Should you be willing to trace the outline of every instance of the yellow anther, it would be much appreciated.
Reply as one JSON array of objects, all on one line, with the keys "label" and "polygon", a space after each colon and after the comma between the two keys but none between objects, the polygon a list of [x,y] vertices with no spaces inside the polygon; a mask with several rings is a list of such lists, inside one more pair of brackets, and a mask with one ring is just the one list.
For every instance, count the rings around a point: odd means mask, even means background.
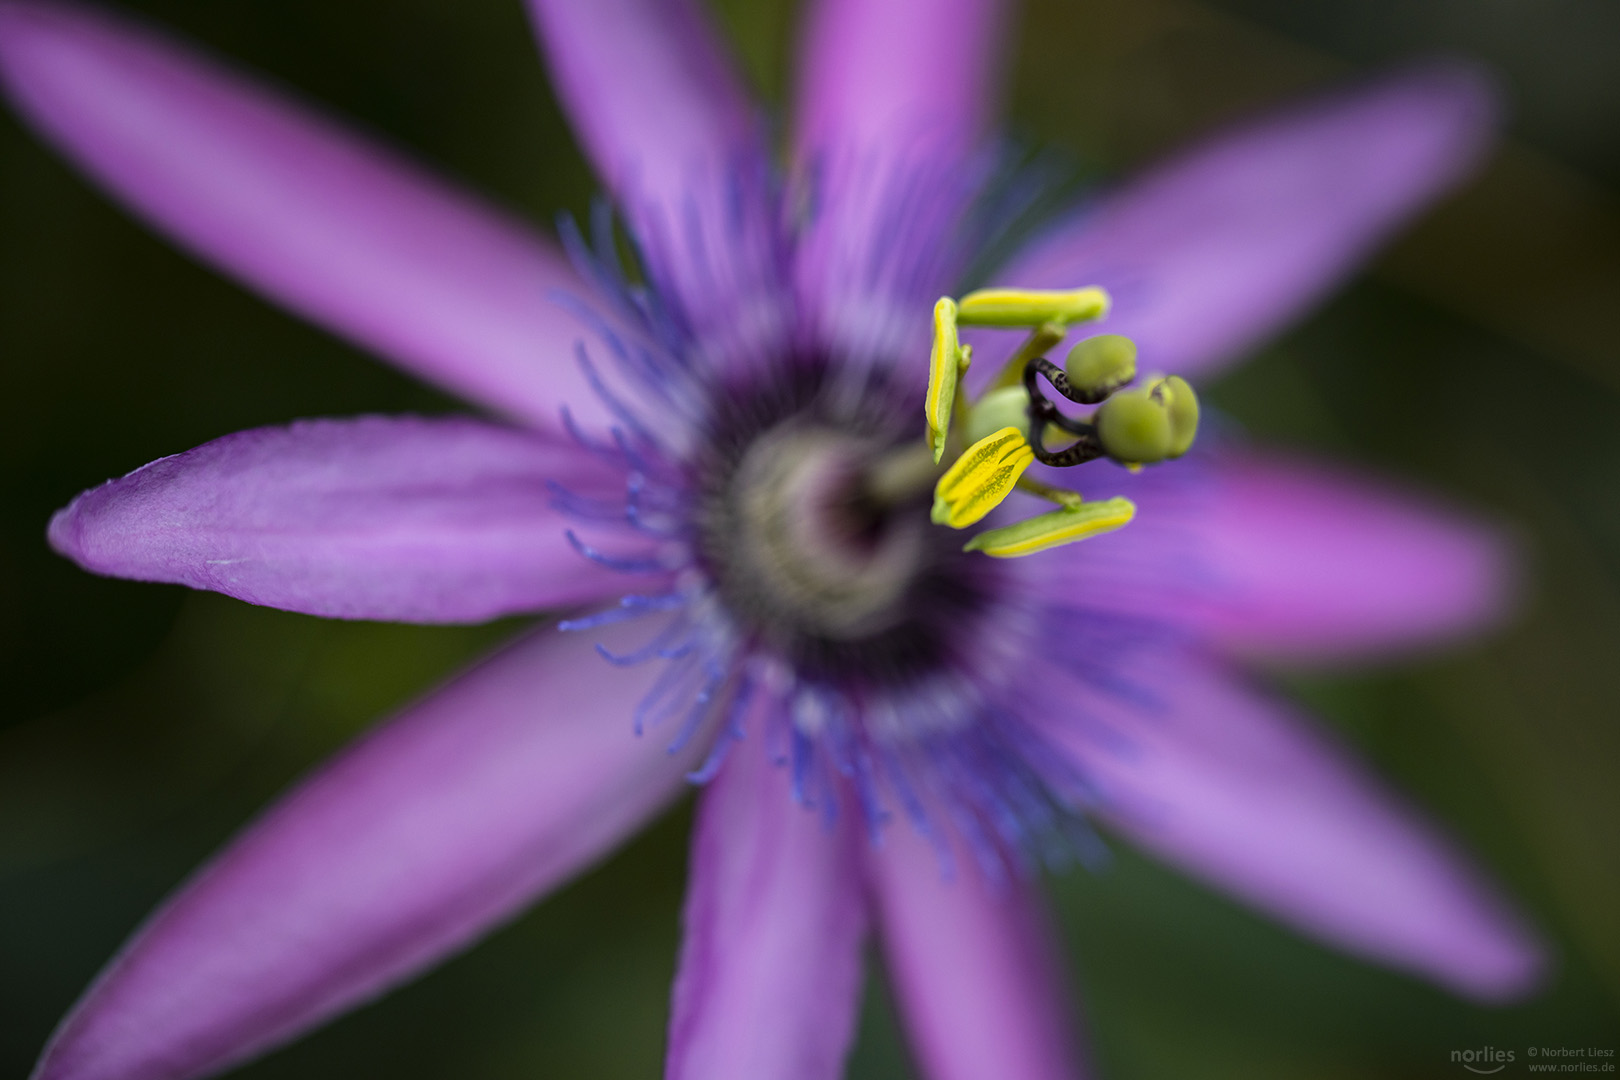
[{"label": "yellow anther", "polygon": [[1004,500],[1033,459],[1035,454],[1018,428],[1009,426],[993,433],[971,446],[947,471],[936,486],[931,518],[934,523],[960,529],[979,521]]},{"label": "yellow anther", "polygon": [[971,354],[960,347],[957,331],[958,306],[951,298],[943,297],[937,301],[934,310],[934,332],[925,409],[928,441],[936,464],[942,459],[955,402],[959,378],[968,365]]},{"label": "yellow anther", "polygon": [[960,301],[957,319],[961,324],[1006,327],[1038,327],[1047,321],[1063,325],[1102,318],[1109,309],[1110,299],[1106,291],[1097,286],[1070,290],[1038,290],[1011,288],[983,289],[969,294]]},{"label": "yellow anther", "polygon": [[984,531],[974,536],[964,547],[964,551],[980,551],[989,556],[1000,558],[1020,557],[1115,530],[1129,523],[1134,516],[1135,506],[1128,499],[1116,498],[1062,508],[1013,525]]}]

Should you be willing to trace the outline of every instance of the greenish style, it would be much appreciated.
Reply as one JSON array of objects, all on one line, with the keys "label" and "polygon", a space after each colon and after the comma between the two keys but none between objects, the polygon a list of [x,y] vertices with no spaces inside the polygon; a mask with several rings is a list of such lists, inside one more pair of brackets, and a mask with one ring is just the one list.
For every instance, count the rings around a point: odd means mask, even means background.
[{"label": "greenish style", "polygon": [[983,396],[970,410],[963,434],[970,445],[1003,428],[1012,427],[1028,437],[1028,396],[1021,386],[1011,386],[993,390]]}]

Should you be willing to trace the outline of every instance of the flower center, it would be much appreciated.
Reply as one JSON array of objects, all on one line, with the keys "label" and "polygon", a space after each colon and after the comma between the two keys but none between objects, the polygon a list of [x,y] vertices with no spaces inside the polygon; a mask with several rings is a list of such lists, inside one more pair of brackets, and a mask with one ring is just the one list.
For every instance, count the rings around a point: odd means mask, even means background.
[{"label": "flower center", "polygon": [[929,524],[928,499],[935,468],[903,436],[908,409],[871,407],[890,395],[880,386],[848,408],[837,408],[825,383],[803,397],[773,393],[735,396],[711,433],[710,451],[698,469],[703,482],[698,521],[699,553],[739,631],[787,660],[803,675],[841,682],[882,682],[915,677],[948,661],[949,643],[985,604],[995,572],[961,553],[959,540]]},{"label": "flower center", "polygon": [[733,474],[719,525],[734,535],[728,578],[762,615],[780,615],[801,631],[840,641],[860,641],[893,627],[902,615],[902,600],[923,561],[928,521],[913,504],[900,510],[879,505],[867,495],[866,475],[879,450],[872,441],[827,428],[790,421],[765,434],[750,446]]}]

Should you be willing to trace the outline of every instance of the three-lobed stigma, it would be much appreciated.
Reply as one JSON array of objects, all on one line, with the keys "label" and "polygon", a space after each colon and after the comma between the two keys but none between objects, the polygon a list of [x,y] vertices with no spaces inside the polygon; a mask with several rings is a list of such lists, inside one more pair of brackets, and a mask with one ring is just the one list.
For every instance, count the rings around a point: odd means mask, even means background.
[{"label": "three-lobed stigma", "polygon": [[[1177,376],[1153,376],[1136,386],[1137,350],[1130,338],[1109,334],[1091,336],[1071,347],[1061,368],[1045,356],[1066,338],[1070,325],[1104,318],[1111,304],[1107,292],[1098,286],[1068,290],[986,289],[936,302],[925,414],[927,449],[937,466],[953,445],[962,448],[936,484],[932,521],[959,530],[981,521],[1016,488],[1058,504],[1059,509],[1007,526],[986,530],[971,538],[963,549],[1001,558],[1023,556],[1118,529],[1134,518],[1135,506],[1124,497],[1086,503],[1078,493],[1041,482],[1024,473],[1035,462],[1063,468],[1106,457],[1133,469],[1183,456],[1195,440],[1200,409],[1193,388]],[[961,381],[971,361],[971,348],[960,343],[959,326],[1029,329],[1030,334],[976,400],[969,400]],[[1058,408],[1040,389],[1041,378],[1067,401],[1098,407],[1089,418],[1072,417]]]}]

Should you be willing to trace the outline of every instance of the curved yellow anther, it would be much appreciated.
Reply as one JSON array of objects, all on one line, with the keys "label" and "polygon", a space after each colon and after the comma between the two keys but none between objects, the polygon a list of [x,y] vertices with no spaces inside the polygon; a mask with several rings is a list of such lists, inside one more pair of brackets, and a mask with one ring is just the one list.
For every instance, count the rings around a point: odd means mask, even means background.
[{"label": "curved yellow anther", "polygon": [[1123,527],[1134,518],[1135,506],[1128,499],[1116,498],[1062,508],[1013,525],[984,531],[974,536],[964,547],[964,551],[980,551],[992,557],[1010,558],[1028,555],[1053,547],[1078,541]]},{"label": "curved yellow anther", "polygon": [[1024,436],[1017,428],[1009,426],[992,433],[969,448],[941,478],[936,486],[931,518],[934,523],[960,529],[979,521],[998,505],[1014,488],[1019,478],[1034,458],[1034,453]]},{"label": "curved yellow anther", "polygon": [[969,356],[960,346],[957,331],[958,305],[949,297],[941,297],[934,306],[934,331],[925,412],[928,439],[936,465],[942,459],[960,375],[967,368]]},{"label": "curved yellow anther", "polygon": [[1101,287],[1086,287],[1072,290],[1040,290],[1009,288],[994,288],[975,291],[962,298],[958,306],[957,321],[964,325],[979,325],[1003,327],[1037,327],[1049,321],[1063,325],[1102,318],[1110,307],[1110,297]]}]

